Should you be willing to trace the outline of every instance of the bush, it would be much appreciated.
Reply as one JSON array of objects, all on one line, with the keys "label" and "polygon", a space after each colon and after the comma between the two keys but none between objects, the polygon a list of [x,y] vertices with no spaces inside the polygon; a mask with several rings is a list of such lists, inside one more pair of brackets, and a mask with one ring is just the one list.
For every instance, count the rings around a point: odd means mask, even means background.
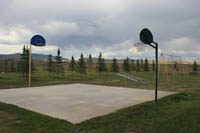
[{"label": "bush", "polygon": [[189,72],[189,75],[200,75],[200,72],[192,71],[194,72]]}]

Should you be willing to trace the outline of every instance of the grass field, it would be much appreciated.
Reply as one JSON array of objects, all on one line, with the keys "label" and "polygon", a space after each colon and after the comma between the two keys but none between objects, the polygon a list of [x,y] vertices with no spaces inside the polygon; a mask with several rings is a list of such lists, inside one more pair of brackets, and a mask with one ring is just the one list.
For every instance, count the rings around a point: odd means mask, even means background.
[{"label": "grass field", "polygon": [[150,133],[161,132],[172,133],[183,132],[187,133],[198,132],[200,131],[200,125],[199,127],[200,119],[200,111],[199,113],[200,105],[200,94],[190,93],[180,93],[175,95],[169,96],[159,100],[159,104],[157,105],[153,102],[149,102],[142,104],[126,108],[110,114],[92,119],[75,125],[63,120],[52,118],[36,113],[23,109],[17,107],[17,106],[0,103],[0,132],[11,133],[32,133],[42,133],[46,132],[51,133],[98,133],[123,133],[121,132],[130,133],[140,132],[141,133],[146,132]]},{"label": "grass field", "polygon": [[[112,73],[108,73],[100,75],[96,74],[81,75],[77,74],[72,75],[71,73],[65,73],[65,76],[61,77],[57,77],[53,76],[49,78],[48,73],[42,72],[43,73],[39,72],[33,75],[32,84],[32,86],[41,86],[52,85],[61,84],[80,83],[95,84],[99,85],[118,86],[133,88],[135,88],[154,89],[154,73],[152,72],[132,72],[131,74],[138,77],[145,79],[148,83],[140,83],[125,79],[116,75]],[[164,74],[160,73],[159,76],[159,88],[160,90],[181,91],[196,91],[200,90],[200,81],[199,83],[200,76],[198,75],[191,75],[187,74],[183,75],[174,75],[167,78]],[[5,74],[0,74],[0,89],[14,88],[23,87],[27,87],[28,85],[28,80],[22,77],[22,75],[17,73],[7,73]]]},{"label": "grass field", "polygon": [[[92,119],[78,124],[73,124],[66,121],[53,118],[23,109],[16,106],[3,103],[0,103],[0,132],[4,133],[18,133],[42,132],[77,133],[119,133],[126,132],[124,133],[146,132],[150,133],[159,132],[186,132],[184,133],[200,132],[200,83],[200,77],[197,75],[176,75],[166,79],[161,73],[159,76],[159,90],[177,91],[182,93],[180,93],[160,99],[157,105],[153,102],[148,102],[138,105],[126,108],[110,114]],[[34,73],[32,86],[41,86],[58,84],[81,83],[115,86],[121,86],[133,88],[137,88],[154,89],[154,74],[151,72],[141,72],[139,73],[130,73],[134,75],[145,79],[148,83],[137,83],[117,76],[111,73],[101,75],[94,75],[92,74],[84,76],[77,75],[71,75],[70,73],[66,73],[64,77],[56,78],[58,77],[48,77],[48,73]],[[7,88],[24,87],[28,86],[28,81],[16,73],[8,73],[6,74],[0,74],[0,88],[3,89]]]}]

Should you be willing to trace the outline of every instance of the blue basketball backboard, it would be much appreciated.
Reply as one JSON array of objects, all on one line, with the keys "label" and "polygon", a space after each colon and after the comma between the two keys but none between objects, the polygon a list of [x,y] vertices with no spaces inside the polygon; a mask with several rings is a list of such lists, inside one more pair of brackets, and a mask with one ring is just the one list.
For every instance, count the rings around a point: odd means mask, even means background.
[{"label": "blue basketball backboard", "polygon": [[31,44],[35,46],[45,46],[46,44],[46,42],[44,38],[40,35],[36,35],[32,37],[31,40]]}]

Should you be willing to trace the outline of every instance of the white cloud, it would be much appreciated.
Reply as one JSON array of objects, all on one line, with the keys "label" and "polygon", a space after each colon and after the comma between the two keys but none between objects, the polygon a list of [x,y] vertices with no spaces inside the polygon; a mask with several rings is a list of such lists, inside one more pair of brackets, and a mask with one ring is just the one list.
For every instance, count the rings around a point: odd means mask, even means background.
[{"label": "white cloud", "polygon": [[[76,12],[82,12],[82,13],[91,11],[96,12],[112,12],[118,10],[122,10],[122,7],[126,8],[125,7],[123,0],[103,0],[99,1],[89,0],[60,0],[54,1],[42,0],[28,0],[30,1],[24,0],[15,0],[11,5],[10,7],[14,8],[17,7],[18,9],[22,8],[25,10],[34,10],[35,12],[40,11],[42,10],[42,11],[51,13],[56,11],[58,12],[65,11],[64,13],[68,14]],[[51,10],[43,10],[46,9],[47,8]],[[131,0],[126,0],[129,1]]]},{"label": "white cloud", "polygon": [[[5,44],[0,44],[0,53],[3,54],[9,54],[18,53],[22,53],[22,50],[24,45],[29,48],[29,45],[25,44],[17,44],[13,45]],[[37,47],[33,46],[32,49],[32,53],[40,53],[45,54],[56,53],[56,52],[58,48],[57,46],[52,46],[50,45],[48,46],[49,45],[42,47]]]},{"label": "white cloud", "polygon": [[28,44],[32,36],[37,33],[43,35],[48,43],[56,45],[67,52],[62,52],[64,56],[71,57],[71,55],[75,55],[79,56],[81,52],[85,53],[93,53],[96,57],[101,50],[107,58],[111,58],[114,56],[121,58],[128,56],[145,56],[149,57],[154,55],[154,50],[148,46],[144,48],[142,52],[136,52],[136,49],[131,45],[139,41],[139,33],[142,28],[147,27],[153,32],[155,40],[159,42],[160,51],[170,53],[178,54],[186,56],[200,56],[199,40],[200,30],[196,30],[200,27],[199,11],[200,13],[200,1],[196,0],[176,0],[172,1],[164,0],[98,0],[59,0],[55,1],[43,0],[1,0],[0,3],[1,10],[0,15],[0,44]]},{"label": "white cloud", "polygon": [[108,51],[110,52],[105,52],[101,55],[105,58],[108,58],[115,57],[117,53],[116,53],[112,51]]},{"label": "white cloud", "polygon": [[180,54],[183,53],[200,53],[200,40],[197,40],[193,38],[185,37],[180,37],[182,38],[177,38],[164,42],[164,45],[162,50],[165,52],[165,51],[167,52]]},{"label": "white cloud", "polygon": [[33,36],[33,32],[29,29],[21,25],[16,25],[18,26],[9,27],[9,28],[4,30],[0,30],[1,31],[0,36],[0,43],[10,43],[14,44],[19,43],[17,44],[27,42],[31,37],[32,34]]},{"label": "white cloud", "polygon": [[54,21],[52,21],[48,23],[43,26],[44,31],[48,33],[46,34],[57,35],[61,34],[66,33],[64,34],[68,33],[72,33],[78,29],[77,24],[72,22],[55,21]]},{"label": "white cloud", "polygon": [[163,44],[161,44],[162,49],[161,49],[162,51],[160,52],[168,54],[173,55],[181,56],[183,60],[200,60],[200,40],[198,39],[187,37],[181,37],[179,38],[175,38],[168,41],[163,42]]},{"label": "white cloud", "polygon": [[18,41],[17,37],[16,33],[17,34],[15,31],[11,31],[6,35],[0,35],[0,42],[14,43],[14,42]]},{"label": "white cloud", "polygon": [[7,54],[20,53],[22,52],[23,45],[12,45],[4,44],[0,44],[0,53],[3,54]]},{"label": "white cloud", "polygon": [[154,49],[149,46],[145,45],[143,49],[139,52],[136,49],[134,45],[134,41],[132,40],[127,40],[119,43],[111,44],[110,45],[105,47],[105,46],[100,44],[96,44],[92,45],[93,46],[88,49],[81,49],[74,47],[76,46],[71,45],[64,48],[62,52],[65,57],[71,58],[71,55],[76,56],[74,57],[79,58],[81,51],[86,57],[90,54],[92,54],[93,57],[98,57],[99,53],[101,52],[103,57],[106,58],[111,58],[109,59],[116,58],[127,58],[125,57],[134,58],[146,58],[146,57],[150,59],[154,59],[154,55],[155,53]]},{"label": "white cloud", "polygon": [[35,53],[40,53],[47,54],[48,52],[48,54],[52,52],[55,53],[57,52],[58,47],[54,45],[45,45],[47,46],[39,47],[33,46],[32,48],[32,52]]}]

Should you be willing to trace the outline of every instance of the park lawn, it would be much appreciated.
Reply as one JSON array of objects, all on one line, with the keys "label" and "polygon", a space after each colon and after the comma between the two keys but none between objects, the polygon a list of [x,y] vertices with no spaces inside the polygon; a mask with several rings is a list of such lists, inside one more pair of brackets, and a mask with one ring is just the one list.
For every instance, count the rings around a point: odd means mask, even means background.
[{"label": "park lawn", "polygon": [[129,133],[141,133],[145,132],[150,133],[160,132],[165,133],[176,133],[180,132],[191,133],[200,131],[200,93],[188,92],[184,92],[169,96],[164,98],[160,99],[157,105],[152,101],[122,109],[107,115],[91,119],[78,124],[72,124],[66,121],[54,118],[53,118],[23,109],[16,106],[3,103],[0,103],[0,132],[3,133],[37,133],[42,133],[46,132],[51,133],[124,133],[122,132]]},{"label": "park lawn", "polygon": [[[10,133],[21,132],[19,133],[28,132],[50,132],[55,133],[55,132],[83,133],[87,132],[96,133],[119,133],[123,132],[127,133],[142,132],[154,133],[155,132],[200,132],[200,87],[199,76],[195,75],[184,75],[186,76],[175,75],[167,79],[160,73],[159,84],[159,90],[165,90],[182,92],[177,94],[160,99],[157,105],[152,101],[122,109],[113,113],[99,117],[77,124],[73,124],[64,120],[60,120],[23,109],[16,106],[3,103],[0,103],[0,133]],[[118,86],[134,88],[154,89],[154,74],[150,72],[147,73],[143,72],[139,73],[130,73],[134,75],[145,79],[148,83],[137,83],[120,77],[110,73],[99,75],[89,74],[91,75],[72,75],[68,73],[63,77],[48,77],[48,73],[34,73],[32,86],[41,86],[61,84],[80,83],[94,84],[101,85]],[[8,73],[6,74],[0,74],[0,88],[3,89],[9,88],[28,87],[28,82],[26,79],[22,78],[20,74],[14,73]]]},{"label": "park lawn", "polygon": [[[32,86],[44,86],[51,85],[66,84],[77,83],[94,84],[98,85],[115,86],[124,87],[135,88],[150,89],[154,89],[154,73],[150,72],[142,72],[136,73],[138,72],[129,73],[131,74],[144,79],[148,82],[144,83],[140,83],[136,82],[120,77],[115,74],[111,73],[101,74],[103,75],[95,74],[82,75],[76,74],[72,75],[71,73],[66,73],[65,76],[59,77],[54,76],[50,77],[49,78],[48,73],[44,72],[37,72],[39,73],[34,73],[32,81]],[[200,91],[200,76],[198,75],[191,75],[187,74],[183,75],[175,75],[168,78],[166,78],[162,73],[160,74],[159,75],[159,90],[178,91]],[[24,87],[28,87],[28,80],[22,77],[22,75],[18,73],[8,73],[4,74],[0,74],[0,89],[17,88]]]}]

